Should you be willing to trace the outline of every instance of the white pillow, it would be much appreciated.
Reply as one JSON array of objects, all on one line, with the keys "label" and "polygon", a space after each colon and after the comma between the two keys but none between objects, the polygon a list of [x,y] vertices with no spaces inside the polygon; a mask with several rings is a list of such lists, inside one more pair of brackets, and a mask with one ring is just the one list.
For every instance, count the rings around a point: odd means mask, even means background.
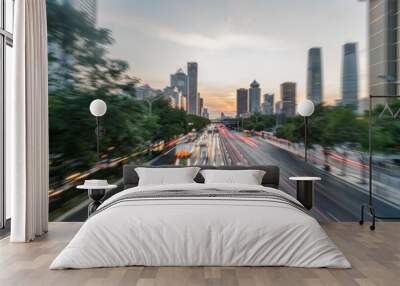
[{"label": "white pillow", "polygon": [[194,180],[200,169],[201,168],[195,167],[173,168],[152,168],[138,167],[134,169],[138,175],[139,179],[138,186],[161,185],[172,184],[176,184],[195,183]]},{"label": "white pillow", "polygon": [[216,183],[229,183],[240,184],[257,185],[261,185],[264,176],[266,172],[261,170],[215,170],[209,169],[211,170],[203,170],[199,173],[201,173],[205,180],[205,184]]}]

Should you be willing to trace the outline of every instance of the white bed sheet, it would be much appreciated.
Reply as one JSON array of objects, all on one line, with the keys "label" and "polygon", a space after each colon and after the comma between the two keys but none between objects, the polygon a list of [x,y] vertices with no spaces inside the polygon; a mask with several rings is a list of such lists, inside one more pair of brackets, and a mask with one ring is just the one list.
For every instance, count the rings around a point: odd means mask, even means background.
[{"label": "white bed sheet", "polygon": [[[183,200],[177,199],[157,199],[123,202],[112,206],[88,219],[68,245],[51,264],[50,269],[108,267],[135,265],[156,266],[277,266],[351,268],[350,263],[327,235],[315,219],[292,206],[258,199],[206,198],[187,198]],[[292,197],[278,190],[261,186],[230,184],[193,184],[139,187],[126,190],[112,197],[102,204],[101,209],[125,194],[149,190],[201,190],[209,188],[232,190],[265,190],[285,196],[294,201]]]}]

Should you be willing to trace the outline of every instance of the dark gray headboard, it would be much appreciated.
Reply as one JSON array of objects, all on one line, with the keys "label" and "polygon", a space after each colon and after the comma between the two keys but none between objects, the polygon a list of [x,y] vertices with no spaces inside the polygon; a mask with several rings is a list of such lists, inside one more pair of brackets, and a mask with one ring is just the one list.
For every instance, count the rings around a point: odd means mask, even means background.
[{"label": "dark gray headboard", "polygon": [[[271,165],[267,166],[217,166],[219,167],[211,166],[196,166],[202,169],[209,169],[232,170],[245,170],[254,169],[267,171],[262,181],[262,185],[268,187],[279,188],[279,167]],[[134,187],[138,185],[139,178],[137,174],[134,169],[140,166],[136,165],[125,165],[123,168],[123,179],[124,189],[130,188]],[[179,168],[183,166],[168,165],[168,166],[142,166],[140,167],[155,168]],[[204,179],[200,173],[196,176],[195,181],[198,183],[204,183]]]}]

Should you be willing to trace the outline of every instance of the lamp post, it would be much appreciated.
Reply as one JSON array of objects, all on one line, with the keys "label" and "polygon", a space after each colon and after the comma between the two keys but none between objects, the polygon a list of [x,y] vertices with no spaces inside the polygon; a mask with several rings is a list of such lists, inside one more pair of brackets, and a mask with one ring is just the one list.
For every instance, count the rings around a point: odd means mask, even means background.
[{"label": "lamp post", "polygon": [[149,97],[145,98],[144,100],[148,105],[148,115],[151,116],[152,114],[152,107],[154,102],[162,97],[163,96],[158,95],[157,96]]},{"label": "lamp post", "polygon": [[91,113],[96,119],[96,127],[95,131],[97,139],[97,154],[99,162],[100,160],[100,138],[104,135],[105,131],[105,129],[100,126],[100,117],[101,117],[105,114],[107,110],[107,106],[105,102],[100,99],[96,99],[91,102],[90,109],[89,107]]},{"label": "lamp post", "polygon": [[304,139],[305,151],[305,156],[304,156],[306,163],[308,160],[307,154],[308,144],[307,140],[308,126],[308,118],[313,114],[314,110],[314,105],[312,101],[310,100],[306,100],[302,102],[301,102],[298,107],[298,113],[302,116],[304,117],[305,133]]}]

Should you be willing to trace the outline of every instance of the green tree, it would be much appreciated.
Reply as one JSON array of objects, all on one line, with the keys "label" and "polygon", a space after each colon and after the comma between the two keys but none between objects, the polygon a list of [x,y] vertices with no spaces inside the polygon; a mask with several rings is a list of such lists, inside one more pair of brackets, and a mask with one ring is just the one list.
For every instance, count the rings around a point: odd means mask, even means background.
[{"label": "green tree", "polygon": [[[210,124],[210,120],[206,118],[191,114],[190,113],[187,117],[186,124],[187,122],[187,127],[186,131],[190,131],[193,128],[197,130],[198,131],[203,129],[208,125]],[[189,127],[189,123],[193,123],[193,125],[190,125]]]},{"label": "green tree", "polygon": [[112,148],[114,156],[126,155],[143,145],[145,141],[154,136],[153,132],[158,134],[159,126],[158,121],[146,117],[144,104],[134,98],[137,79],[129,75],[129,65],[124,61],[108,58],[106,48],[114,42],[109,30],[95,27],[87,18],[85,14],[77,11],[68,4],[61,4],[55,1],[47,1],[49,57],[49,118],[51,179],[54,184],[69,174],[90,168],[97,160],[96,151],[95,120],[88,111],[91,100],[98,98],[102,99],[108,104],[108,111],[101,121],[106,130],[106,134],[101,142],[101,151],[105,153]]}]

